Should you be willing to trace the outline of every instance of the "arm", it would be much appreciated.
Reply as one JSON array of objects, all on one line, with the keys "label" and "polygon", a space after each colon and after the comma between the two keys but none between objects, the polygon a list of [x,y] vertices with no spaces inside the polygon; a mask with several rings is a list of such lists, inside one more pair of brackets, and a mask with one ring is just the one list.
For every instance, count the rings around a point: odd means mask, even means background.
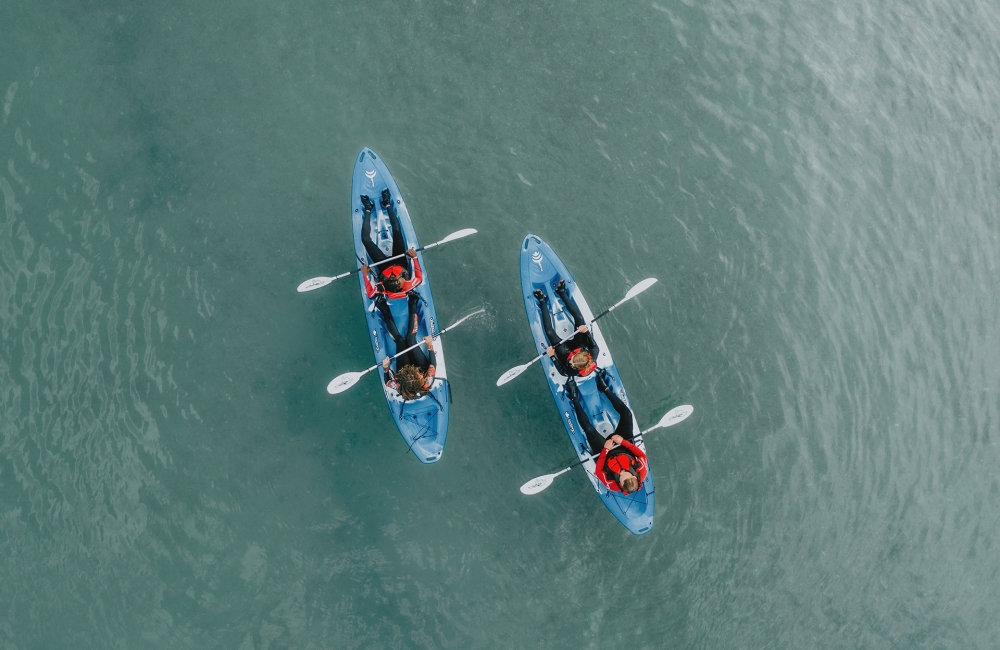
[{"label": "arm", "polygon": [[414,253],[414,255],[412,258],[412,262],[414,274],[414,287],[422,282],[422,271],[419,260]]},{"label": "arm", "polygon": [[434,348],[434,340],[432,336],[425,336],[423,340],[427,348],[427,353],[426,353],[429,366],[426,373],[428,377],[433,377],[436,373],[436,356]]},{"label": "arm", "polygon": [[631,442],[625,439],[622,439],[620,444],[632,453],[637,459],[641,461],[645,461],[646,457],[645,453]]},{"label": "arm", "polygon": [[595,474],[601,484],[605,486],[609,490],[615,492],[622,492],[614,480],[608,481],[605,476],[604,472],[606,459],[609,451],[609,448],[613,446],[610,437],[601,452],[595,466]]},{"label": "arm", "polygon": [[370,281],[368,272],[363,274],[366,294],[369,299],[373,298],[377,292]]},{"label": "arm", "polygon": [[419,285],[422,281],[422,270],[420,266],[419,261],[414,252],[411,258],[413,269],[413,277],[405,282],[401,290],[404,293]]},{"label": "arm", "polygon": [[595,464],[595,475],[602,484],[606,484],[604,477],[604,468],[608,451],[606,446],[602,450]]},{"label": "arm", "polygon": [[639,475],[638,477],[641,482],[646,480],[648,473],[648,461],[645,453],[631,442],[623,439],[621,444],[634,455],[639,464]]},{"label": "arm", "polygon": [[[600,463],[599,467],[601,472],[595,472],[599,480],[609,491],[621,493],[621,489],[615,480],[609,480],[605,477],[604,470],[604,462],[608,453],[617,443],[623,441],[617,436],[612,436],[606,440],[603,450],[599,459]],[[616,443],[615,438],[619,438]]]},{"label": "arm", "polygon": [[394,377],[394,373],[390,370],[389,366],[390,360],[388,356],[383,359],[382,365],[384,373],[384,383],[388,386],[394,389],[398,387]]}]

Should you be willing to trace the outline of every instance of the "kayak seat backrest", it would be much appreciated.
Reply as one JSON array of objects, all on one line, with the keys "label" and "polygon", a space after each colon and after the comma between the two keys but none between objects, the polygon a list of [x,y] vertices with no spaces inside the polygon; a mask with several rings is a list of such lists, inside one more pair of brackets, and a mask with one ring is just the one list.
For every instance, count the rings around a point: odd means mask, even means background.
[{"label": "kayak seat backrest", "polygon": [[580,392],[584,400],[584,409],[587,413],[593,426],[605,437],[613,433],[618,423],[618,417],[610,403],[597,389],[595,375],[582,379],[578,378],[577,381]]},{"label": "kayak seat backrest", "polygon": [[[377,222],[372,226],[377,226],[377,234],[378,238],[377,246],[385,255],[391,255],[393,244],[391,226],[387,213],[377,207],[376,209],[377,217]],[[376,228],[372,227],[373,234],[375,233]]]},{"label": "kayak seat backrest", "polygon": [[595,428],[602,436],[606,437],[612,434],[615,429],[615,425],[611,423],[610,419],[607,416],[606,410],[597,416],[591,418],[592,424]]},{"label": "kayak seat backrest", "polygon": [[566,338],[573,334],[574,324],[571,316],[566,310],[562,309],[554,313],[553,318],[555,333],[562,338]]}]

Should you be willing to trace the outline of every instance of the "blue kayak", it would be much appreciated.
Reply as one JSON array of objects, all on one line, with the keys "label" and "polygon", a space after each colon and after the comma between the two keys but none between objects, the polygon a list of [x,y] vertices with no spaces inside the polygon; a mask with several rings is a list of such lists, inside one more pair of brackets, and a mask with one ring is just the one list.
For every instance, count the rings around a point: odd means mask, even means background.
[{"label": "blue kayak", "polygon": [[[560,280],[565,280],[566,288],[586,319],[590,321],[593,315],[584,297],[567,268],[551,248],[537,236],[529,234],[524,240],[520,256],[520,273],[523,298],[531,331],[539,354],[544,353],[548,345],[541,321],[542,315],[533,294],[536,289],[544,291],[548,297],[548,304],[553,311],[556,334],[565,339],[575,329],[572,318],[553,289]],[[651,469],[639,492],[629,495],[609,491],[595,476],[595,460],[591,460],[585,433],[578,422],[573,405],[563,387],[566,381],[548,356],[543,356],[540,362],[573,448],[599,497],[616,518],[632,533],[640,535],[651,531],[654,509],[654,486]],[[618,423],[619,416],[607,398],[596,389],[595,373],[586,378],[577,378],[578,389],[591,423],[604,436],[611,435]],[[629,405],[625,390],[598,323],[591,324],[592,334],[600,349],[596,365],[606,371],[611,386],[625,404]],[[638,427],[634,422],[635,445],[646,452]]]},{"label": "blue kayak", "polygon": [[[406,401],[393,389],[384,384],[381,368],[375,371],[379,376],[392,416],[405,442],[422,463],[433,463],[440,459],[446,441],[451,398],[442,340],[438,337],[435,341],[436,363],[436,378],[430,390],[417,399]],[[408,248],[420,247],[400,191],[382,160],[371,149],[365,148],[360,152],[354,169],[351,200],[354,242],[358,260],[370,262],[361,239],[363,214],[362,194],[369,196],[373,203],[371,236],[375,244],[387,254],[391,254],[393,244],[389,216],[380,204],[380,194],[388,187]],[[381,315],[365,292],[364,278],[360,273],[362,299],[376,362],[381,363],[383,359],[396,353],[395,344],[384,325]],[[423,281],[414,290],[421,296],[418,341],[425,336],[437,333],[439,328],[428,277],[421,253],[416,254],[423,273]],[[405,335],[408,312],[407,299],[397,299],[388,301],[398,330]]]}]

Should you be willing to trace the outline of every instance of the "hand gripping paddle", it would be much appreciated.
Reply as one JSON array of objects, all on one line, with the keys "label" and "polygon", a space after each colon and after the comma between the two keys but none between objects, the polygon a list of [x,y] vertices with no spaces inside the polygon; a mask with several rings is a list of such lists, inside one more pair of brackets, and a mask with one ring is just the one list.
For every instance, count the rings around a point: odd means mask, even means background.
[{"label": "hand gripping paddle", "polygon": [[[537,477],[527,482],[519,490],[526,495],[534,495],[544,490],[552,484],[555,478],[575,467],[583,464],[588,460],[596,459],[600,454],[595,454],[584,460],[579,461],[557,472]],[[658,428],[668,427],[678,423],[690,416],[693,411],[693,407],[689,405],[682,405],[668,411],[657,424],[641,432],[640,436]]]},{"label": "hand gripping paddle", "polygon": [[[361,268],[342,273],[332,277],[319,276],[302,282],[297,288],[297,292],[304,292],[311,291],[326,286],[335,281],[354,274],[360,272]],[[454,232],[441,240],[416,249],[416,251],[420,251],[427,250],[446,243],[469,236],[478,232],[476,229],[469,228]],[[373,268],[385,263],[405,256],[406,253],[394,256],[375,264],[369,265]]]},{"label": "hand gripping paddle", "polygon": [[[345,373],[335,378],[328,384],[327,389],[328,393],[333,394],[337,394],[345,391],[357,383],[363,376],[379,367],[382,363],[378,363],[360,372],[351,372]],[[444,329],[433,335],[432,338],[437,338],[446,332],[456,327],[470,318],[486,311],[483,307],[466,316]],[[423,339],[416,344],[396,353],[391,359],[398,357],[403,354],[424,344]]]},{"label": "hand gripping paddle", "polygon": [[[658,281],[656,278],[647,278],[630,289],[627,293],[624,298],[591,320],[588,324],[588,326],[592,324],[618,307],[625,302],[635,297],[646,290]],[[543,357],[547,353],[543,352],[528,362],[510,369],[503,374],[497,381],[497,386],[502,386],[521,374],[534,363]],[[576,334],[575,330],[570,336],[560,341],[560,344],[566,342]]]}]

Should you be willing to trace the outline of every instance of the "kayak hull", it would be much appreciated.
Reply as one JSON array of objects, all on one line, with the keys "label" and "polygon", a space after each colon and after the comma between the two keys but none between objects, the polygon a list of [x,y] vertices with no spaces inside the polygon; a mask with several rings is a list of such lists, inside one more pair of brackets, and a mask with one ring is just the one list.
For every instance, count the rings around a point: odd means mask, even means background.
[{"label": "kayak hull", "polygon": [[[556,334],[567,337],[574,328],[572,318],[553,289],[560,279],[564,279],[568,290],[588,322],[594,317],[582,293],[565,265],[548,244],[531,233],[525,237],[520,254],[520,270],[522,293],[527,315],[537,354],[543,354],[548,346],[541,320],[542,315],[533,293],[537,288],[545,291],[554,316]],[[571,443],[597,495],[614,516],[633,534],[642,535],[652,529],[654,506],[654,483],[651,469],[639,492],[626,496],[609,490],[596,478],[595,460],[591,460],[585,433],[578,422],[573,405],[563,387],[566,381],[547,355],[543,356],[540,363]],[[596,388],[595,375],[577,380],[578,388],[591,422],[603,436],[611,435],[618,422],[618,415],[607,399]],[[604,369],[611,379],[611,386],[626,405],[630,405],[620,377],[598,323],[593,323],[590,328],[600,351],[597,360],[598,367]],[[645,447],[633,417],[635,444],[645,452]]]},{"label": "kayak hull", "polygon": [[[435,340],[436,364],[436,379],[430,391],[418,399],[405,401],[382,381],[381,369],[376,370],[395,424],[408,447],[422,463],[434,463],[440,459],[446,442],[451,399],[443,342],[439,337]],[[392,197],[407,247],[420,248],[403,198],[384,162],[370,148],[364,148],[357,158],[353,174],[351,206],[355,250],[358,261],[370,261],[361,238],[363,211],[360,195],[367,194],[376,206],[371,215],[374,221],[370,236],[382,250],[388,253],[392,251],[392,236],[388,216],[380,204],[381,192],[388,187]],[[366,295],[363,276],[358,274],[369,335],[376,362],[381,363],[383,359],[396,353],[396,347],[371,299]],[[417,256],[423,271],[423,281],[414,290],[421,296],[418,340],[440,330],[423,256],[419,251]],[[406,298],[388,301],[398,330],[405,335],[408,310]]]}]

